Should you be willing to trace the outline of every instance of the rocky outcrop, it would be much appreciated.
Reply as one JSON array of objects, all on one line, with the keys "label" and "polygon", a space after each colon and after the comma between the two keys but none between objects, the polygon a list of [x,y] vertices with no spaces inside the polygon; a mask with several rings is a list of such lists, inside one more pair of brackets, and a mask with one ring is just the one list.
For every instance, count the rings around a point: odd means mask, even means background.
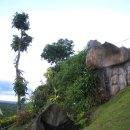
[{"label": "rocky outcrop", "polygon": [[91,40],[87,43],[87,47],[90,48],[101,45],[101,43],[96,40]]},{"label": "rocky outcrop", "polygon": [[98,71],[98,73],[101,84],[102,87],[105,88],[107,96],[112,96],[114,95],[119,91],[123,89],[127,86],[130,85],[130,61],[127,62],[122,64],[121,64],[113,66],[111,66],[96,70]]},{"label": "rocky outcrop", "polygon": [[52,104],[48,106],[43,112],[39,114],[37,118],[34,122],[32,126],[31,130],[78,130],[77,126],[74,126],[73,122],[68,118],[66,111],[57,105],[56,104]]},{"label": "rocky outcrop", "polygon": [[104,44],[100,45],[99,44],[90,48],[88,54],[87,53],[86,63],[87,65],[92,67],[95,68],[99,68],[108,67],[114,65],[120,64],[125,62],[129,60],[130,58],[130,54],[128,49],[124,47],[119,48],[114,45],[110,43],[105,42]]},{"label": "rocky outcrop", "polygon": [[123,47],[121,48],[119,48],[112,44],[107,42],[101,45],[91,47],[88,52],[86,59],[86,62],[87,66],[92,67],[92,68],[97,70],[98,76],[100,80],[100,86],[102,86],[105,90],[107,96],[112,96],[116,94],[119,91],[123,89],[128,85],[130,85],[130,53],[128,49]]}]

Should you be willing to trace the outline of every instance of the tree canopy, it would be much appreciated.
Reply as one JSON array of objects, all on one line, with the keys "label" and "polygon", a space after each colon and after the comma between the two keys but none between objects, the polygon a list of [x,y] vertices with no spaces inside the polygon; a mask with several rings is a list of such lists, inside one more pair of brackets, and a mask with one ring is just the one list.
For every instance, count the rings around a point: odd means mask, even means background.
[{"label": "tree canopy", "polygon": [[16,12],[12,21],[12,27],[17,28],[19,30],[26,30],[24,31],[28,30],[30,25],[28,20],[29,18],[28,14],[24,13],[25,12],[21,13]]},{"label": "tree canopy", "polygon": [[21,35],[20,37],[17,35],[13,35],[13,40],[11,46],[11,47],[15,52],[19,51],[19,48],[21,52],[26,51],[27,51],[27,47],[29,46],[32,41],[33,38],[26,33],[25,31],[29,30],[29,27],[30,25],[28,20],[29,18],[28,14],[24,13],[24,12],[20,14],[21,13],[16,12],[13,19],[12,20],[12,27],[17,29],[20,30]]},{"label": "tree canopy", "polygon": [[[31,44],[29,43],[32,42],[32,37],[27,34],[24,32],[23,31],[22,38],[20,49],[21,52],[26,51],[27,51],[27,47]],[[18,51],[19,47],[20,37],[19,39],[18,35],[13,35],[13,41],[11,45],[12,49],[16,52]]]},{"label": "tree canopy", "polygon": [[73,46],[73,42],[72,40],[64,39],[59,39],[58,41],[51,44],[47,44],[43,50],[42,55],[41,53],[41,57],[48,61],[48,63],[54,64],[52,63],[55,63],[56,64],[62,61],[67,58],[74,53],[73,47],[74,45]]}]

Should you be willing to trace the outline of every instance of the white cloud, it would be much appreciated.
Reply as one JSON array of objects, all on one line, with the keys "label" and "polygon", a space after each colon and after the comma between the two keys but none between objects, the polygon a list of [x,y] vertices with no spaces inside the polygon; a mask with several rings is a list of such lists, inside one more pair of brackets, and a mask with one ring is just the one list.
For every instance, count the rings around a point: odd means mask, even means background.
[{"label": "white cloud", "polygon": [[7,101],[17,101],[17,97],[14,95],[7,95],[3,94],[5,95],[0,95],[0,100]]}]

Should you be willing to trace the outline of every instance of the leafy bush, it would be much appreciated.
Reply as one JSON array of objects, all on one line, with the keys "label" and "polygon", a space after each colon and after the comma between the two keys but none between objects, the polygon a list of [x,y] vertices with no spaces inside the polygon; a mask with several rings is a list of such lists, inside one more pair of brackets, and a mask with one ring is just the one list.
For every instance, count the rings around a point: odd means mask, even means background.
[{"label": "leafy bush", "polygon": [[42,86],[38,86],[33,93],[32,97],[32,101],[30,102],[30,106],[32,106],[31,110],[32,108],[33,110],[31,111],[36,112],[37,112],[45,106],[47,102],[47,98],[48,100],[50,93],[51,95],[51,91],[47,85],[40,85]]},{"label": "leafy bush", "polygon": [[85,124],[85,116],[88,111],[96,104],[96,99],[98,95],[97,90],[97,79],[96,75],[94,75],[92,71],[88,70],[86,70],[86,72],[76,80],[75,81],[73,85],[69,87],[68,88],[66,91],[66,95],[64,107],[67,107],[67,109],[71,109],[74,111],[69,113],[70,114],[72,119],[76,124],[80,124],[81,125]]}]

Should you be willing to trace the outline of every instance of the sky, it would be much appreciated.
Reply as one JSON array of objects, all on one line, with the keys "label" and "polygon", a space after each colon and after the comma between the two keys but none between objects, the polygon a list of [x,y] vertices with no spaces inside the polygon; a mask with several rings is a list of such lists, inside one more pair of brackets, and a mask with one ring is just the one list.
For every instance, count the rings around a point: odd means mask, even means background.
[{"label": "sky", "polygon": [[34,91],[36,87],[40,85],[42,80],[44,84],[46,80],[43,75],[50,66],[47,61],[43,60],[40,56],[46,44],[50,44],[56,41],[61,38],[66,39],[73,40],[75,46],[74,48],[76,52],[83,50],[86,46],[89,40],[97,40],[102,43],[106,41],[114,44],[119,47],[124,46],[130,48],[130,4],[130,0],[1,0],[0,3],[0,62],[1,60],[0,69],[0,100],[16,101],[16,97],[13,91],[13,84],[15,77],[15,72],[14,61],[16,54],[11,49],[10,45],[12,42],[12,35],[19,35],[19,32],[15,29],[13,29],[11,24],[13,17],[16,12],[20,13],[24,12],[28,14],[30,23],[30,29],[27,33],[34,38],[32,43],[27,52],[22,53],[20,61],[20,69],[24,71],[24,76],[27,81],[29,81],[28,87],[30,91]]}]

